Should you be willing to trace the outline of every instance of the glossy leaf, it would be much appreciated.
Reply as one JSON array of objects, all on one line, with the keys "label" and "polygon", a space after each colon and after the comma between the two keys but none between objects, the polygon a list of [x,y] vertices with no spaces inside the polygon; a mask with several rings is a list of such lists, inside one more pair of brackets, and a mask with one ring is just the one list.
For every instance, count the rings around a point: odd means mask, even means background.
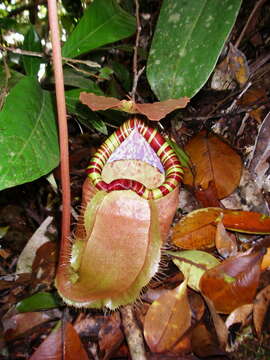
[{"label": "glossy leaf", "polygon": [[136,29],[134,17],[129,14],[122,9],[115,0],[94,0],[88,7],[84,14],[64,45],[62,51],[62,55],[65,57],[75,57],[106,44],[108,44],[130,36],[134,33]]},{"label": "glossy leaf", "polygon": [[147,77],[152,89],[160,100],[184,96],[193,97],[204,84],[213,70],[225,42],[231,30],[234,23],[241,4],[241,0],[227,0],[220,2],[213,0],[197,0],[194,7],[194,2],[181,0],[176,1],[172,0],[164,0],[161,9],[158,21],[156,27],[147,65]]},{"label": "glossy leaf", "polygon": [[18,303],[17,302],[16,309],[20,312],[27,312],[54,308],[58,307],[60,303],[60,299],[53,294],[52,293],[44,292],[39,292],[29,297],[24,299]]},{"label": "glossy leaf", "polygon": [[169,290],[152,303],[146,315],[144,325],[144,336],[147,343],[152,352],[166,352],[172,350],[186,332],[191,327],[191,311],[187,295],[186,280],[182,284],[173,290]]},{"label": "glossy leaf", "polygon": [[193,174],[189,171],[186,172],[183,180],[185,184],[206,190],[212,181],[215,186],[217,191],[218,198],[221,199],[232,193],[239,184],[242,168],[242,164],[240,156],[226,143],[217,136],[213,134],[207,134],[204,130],[190,140],[185,149],[194,167]]},{"label": "glossy leaf", "polygon": [[196,291],[200,291],[199,283],[201,278],[205,271],[219,264],[219,261],[212,255],[206,252],[201,251],[197,250],[188,250],[186,251],[179,251],[175,252],[171,251],[166,252],[171,255],[174,263],[184,275],[187,280],[187,284]]},{"label": "glossy leaf", "polygon": [[228,210],[224,210],[223,223],[226,228],[231,229],[235,231],[250,233],[259,234],[270,234],[270,216],[263,214],[255,212],[246,211]]},{"label": "glossy leaf", "polygon": [[261,270],[260,267],[263,255],[262,251],[254,253],[249,254],[243,253],[225,260],[219,265],[205,272],[200,281],[200,286],[202,293],[212,301],[217,311],[223,313],[230,313],[236,308],[242,305],[251,303],[255,295],[259,280]]},{"label": "glossy leaf", "polygon": [[185,249],[202,249],[212,247],[214,246],[215,242],[217,219],[219,218],[221,209],[217,208],[206,208],[193,211],[184,217],[177,223],[173,229],[172,240],[173,244],[174,244]]},{"label": "glossy leaf", "polygon": [[[38,34],[35,30],[33,26],[31,25],[29,30],[25,36],[23,44],[23,49],[29,51],[38,52],[42,52],[42,47],[41,40]],[[42,60],[42,58],[34,56],[27,56],[25,55],[21,58],[23,58],[23,62],[25,71],[27,75],[32,76],[37,76]]]},{"label": "glossy leaf", "polygon": [[34,180],[48,173],[58,165],[59,159],[58,137],[53,104],[51,96],[48,92],[41,89],[36,79],[28,77],[23,77],[11,91],[0,114],[0,126],[1,130],[0,139],[0,161],[1,167],[0,190],[6,188]]},{"label": "glossy leaf", "polygon": [[48,337],[44,340],[31,357],[30,360],[39,360],[43,359],[58,360],[71,360],[75,359],[86,360],[90,360],[79,337],[72,324],[68,323],[64,323],[62,327],[61,326],[57,329],[52,331]]},{"label": "glossy leaf", "polygon": [[90,107],[94,111],[112,109],[121,110],[125,112],[132,113],[139,113],[145,115],[149,120],[156,121],[160,120],[175,109],[184,108],[187,104],[189,100],[187,97],[179,99],[171,99],[161,102],[157,102],[145,104],[134,103],[132,100],[120,100],[112,97],[98,96],[94,95],[96,94],[82,92],[80,96],[82,103]]}]

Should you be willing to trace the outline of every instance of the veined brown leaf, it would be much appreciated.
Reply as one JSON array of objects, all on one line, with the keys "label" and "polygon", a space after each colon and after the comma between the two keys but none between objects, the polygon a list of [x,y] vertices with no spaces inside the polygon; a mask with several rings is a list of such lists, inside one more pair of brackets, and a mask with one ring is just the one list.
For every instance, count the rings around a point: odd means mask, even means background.
[{"label": "veined brown leaf", "polygon": [[[173,244],[174,244],[185,249],[203,249],[215,246],[216,237],[220,235],[220,228],[218,235],[216,235],[217,227],[218,224],[221,220],[225,228],[239,232],[242,232],[258,234],[266,234],[270,233],[270,217],[260,213],[254,212],[223,209],[215,207],[209,207],[196,210],[191,212],[180,220],[173,229],[172,240]],[[236,245],[232,245],[233,249]]]},{"label": "veined brown leaf", "polygon": [[173,290],[168,290],[165,294],[161,295],[157,300],[152,303],[146,315],[144,323],[144,333],[145,339],[151,351],[159,353],[163,352],[167,352],[173,349],[184,335],[191,325],[191,311],[187,294],[187,282],[186,280]]},{"label": "veined brown leaf", "polygon": [[220,215],[222,209],[216,208],[202,208],[204,209],[199,209],[192,212],[187,215],[180,220],[173,229],[172,242],[177,246],[181,247],[185,249],[203,249],[215,246],[216,221]]},{"label": "veined brown leaf", "polygon": [[258,286],[261,269],[260,267],[264,252],[262,251],[252,253],[243,253],[227,259],[215,267],[205,272],[200,281],[200,287],[203,294],[212,301],[215,307],[218,312],[227,314],[231,312],[236,308],[244,304],[252,303],[254,297]]},{"label": "veined brown leaf", "polygon": [[139,113],[145,115],[149,120],[158,121],[174,110],[186,107],[189,101],[189,97],[185,97],[178,99],[170,99],[160,102],[148,103],[142,104],[136,103],[131,100],[120,100],[116,98],[95,95],[94,93],[90,93],[82,92],[80,95],[80,99],[82,103],[86,105],[94,111],[112,109],[120,110],[125,112],[132,113]]},{"label": "veined brown leaf", "polygon": [[64,327],[60,327],[56,330],[52,331],[50,335],[44,340],[31,357],[30,360],[39,360],[43,359],[58,360],[72,360],[76,359],[85,360],[90,360],[85,350],[77,333],[73,327],[70,323],[66,323]]},{"label": "veined brown leaf", "polygon": [[194,168],[194,175],[189,171],[186,172],[183,179],[184,183],[193,186],[197,189],[207,190],[211,182],[215,185],[217,192],[218,198],[221,199],[232,193],[239,183],[242,169],[242,164],[240,156],[225,142],[220,139],[219,137],[212,133],[208,134],[203,130],[199,134],[190,140],[185,149],[190,158]]}]

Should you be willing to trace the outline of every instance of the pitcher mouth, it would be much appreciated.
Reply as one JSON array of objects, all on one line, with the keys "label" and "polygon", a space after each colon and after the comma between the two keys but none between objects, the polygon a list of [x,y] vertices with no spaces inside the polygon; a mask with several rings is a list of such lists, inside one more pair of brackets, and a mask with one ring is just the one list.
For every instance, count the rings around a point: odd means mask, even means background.
[{"label": "pitcher mouth", "polygon": [[[150,128],[137,118],[133,118],[124,123],[118,130],[109,137],[99,149],[91,160],[87,170],[87,172],[93,184],[98,190],[102,190],[108,192],[119,190],[134,190],[138,195],[147,200],[152,199],[156,200],[167,195],[175,189],[179,184],[182,178],[183,171],[180,162],[173,149],[163,137],[158,133],[156,129]],[[165,178],[163,183],[158,187],[151,189],[147,187],[139,181],[123,178],[114,180],[108,183],[103,180],[102,175],[102,171],[106,163],[113,160],[112,158],[113,154],[127,138],[131,135],[135,130],[145,139],[147,143],[157,156],[158,161],[148,159],[147,162],[156,167],[161,171],[165,171]],[[133,157],[126,157],[126,159],[133,160],[144,160],[139,153]],[[116,159],[122,159],[120,154]]]}]

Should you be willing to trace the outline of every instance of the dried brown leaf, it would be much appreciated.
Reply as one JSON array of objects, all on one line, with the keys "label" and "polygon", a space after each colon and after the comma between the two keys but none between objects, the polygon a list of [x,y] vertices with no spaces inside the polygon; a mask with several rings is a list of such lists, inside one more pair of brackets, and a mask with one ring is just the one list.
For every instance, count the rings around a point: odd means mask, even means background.
[{"label": "dried brown leaf", "polygon": [[80,95],[80,100],[83,104],[87,105],[90,109],[94,111],[105,110],[119,107],[121,102],[120,100],[112,97],[98,96],[93,93],[89,93],[83,92]]},{"label": "dried brown leaf", "polygon": [[238,323],[241,324],[241,328],[246,326],[248,324],[250,315],[252,314],[253,308],[253,304],[245,304],[235,309],[227,318],[225,323],[227,328],[229,329],[231,326]]},{"label": "dried brown leaf", "polygon": [[270,285],[268,285],[258,293],[256,297],[254,302],[253,319],[255,329],[258,337],[262,336],[261,335],[264,322],[266,313],[268,309],[270,302]]},{"label": "dried brown leaf", "polygon": [[146,315],[144,323],[144,335],[147,343],[152,352],[161,353],[171,351],[179,342],[191,325],[191,311],[187,295],[186,280],[179,286],[172,290],[168,290],[165,294],[161,295],[159,299],[153,302]]},{"label": "dried brown leaf", "polygon": [[195,210],[184,217],[179,221],[173,229],[172,242],[177,246],[181,247],[185,249],[203,249],[213,247],[215,243],[216,225],[216,220],[219,216],[222,210],[218,208],[205,208],[203,209]]},{"label": "dried brown leaf", "polygon": [[89,360],[88,356],[85,350],[77,333],[73,327],[70,323],[66,323],[64,327],[60,327],[56,330],[52,331],[50,335],[44,340],[31,357],[30,360],[42,360],[46,359],[55,360],[72,360],[76,359],[85,360]]},{"label": "dried brown leaf", "polygon": [[124,111],[130,113],[139,113],[144,115],[150,120],[154,121],[158,121],[165,117],[169,113],[177,109],[186,107],[189,101],[189,98],[185,97],[178,99],[170,99],[160,102],[151,103],[143,104],[135,103],[131,100],[119,100],[115,98],[102,96],[98,96],[92,93],[81,92],[80,99],[82,103],[86,105],[94,111],[112,109],[116,109]]},{"label": "dried brown leaf", "polygon": [[228,234],[222,222],[223,221],[219,221],[217,225],[216,235],[215,240],[216,247],[220,255],[225,258],[236,255],[238,249],[237,248],[237,244],[235,238],[234,238]]},{"label": "dried brown leaf", "polygon": [[207,190],[212,180],[216,188],[219,200],[231,194],[239,184],[242,168],[242,164],[240,156],[225,142],[213,133],[208,134],[204,131],[199,133],[199,134],[192,138],[185,148],[185,150],[189,156],[193,166],[193,171],[194,175],[189,171],[186,172],[183,179],[184,183],[191,186],[195,186],[196,189],[200,189]]}]

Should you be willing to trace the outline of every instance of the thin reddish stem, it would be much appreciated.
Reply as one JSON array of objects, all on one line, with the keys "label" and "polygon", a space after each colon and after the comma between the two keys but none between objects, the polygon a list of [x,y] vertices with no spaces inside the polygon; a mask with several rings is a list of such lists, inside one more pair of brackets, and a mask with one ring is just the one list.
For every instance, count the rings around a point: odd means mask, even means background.
[{"label": "thin reddish stem", "polygon": [[51,33],[53,56],[53,63],[55,80],[56,96],[57,103],[58,123],[59,131],[60,153],[61,178],[62,190],[62,207],[63,205],[62,214],[61,237],[60,263],[61,265],[61,259],[70,231],[70,188],[69,165],[68,139],[67,120],[64,90],[63,71],[62,66],[61,47],[58,26],[57,7],[56,0],[48,0],[48,5],[49,21]]}]

